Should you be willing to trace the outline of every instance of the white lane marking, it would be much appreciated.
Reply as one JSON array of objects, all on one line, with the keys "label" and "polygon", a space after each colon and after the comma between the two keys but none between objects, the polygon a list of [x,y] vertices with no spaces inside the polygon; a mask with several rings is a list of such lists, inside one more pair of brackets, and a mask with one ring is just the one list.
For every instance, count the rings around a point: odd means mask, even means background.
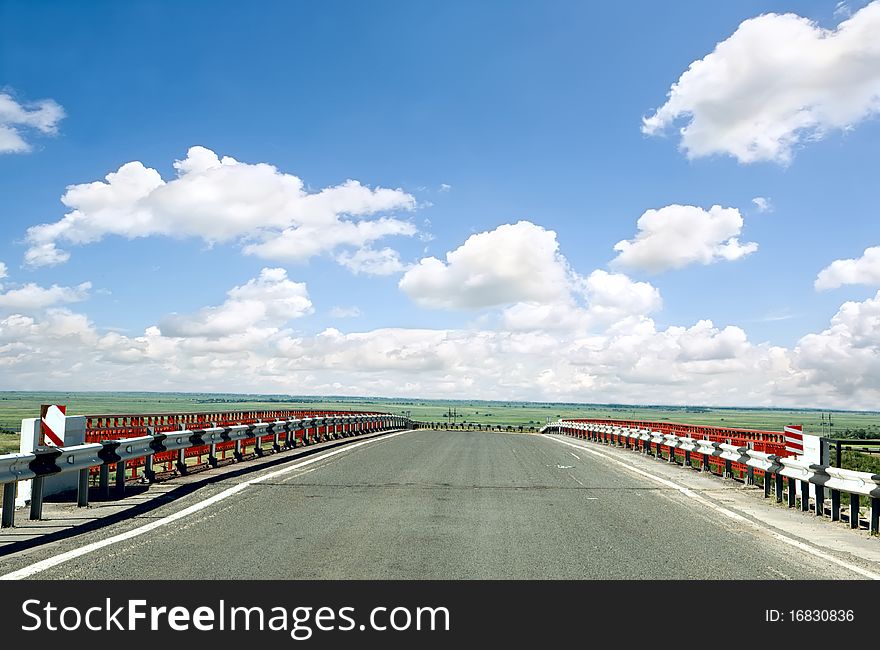
[{"label": "white lane marking", "polygon": [[577,459],[580,460],[581,458],[575,454],[571,452],[568,452]]},{"label": "white lane marking", "polygon": [[1,576],[0,580],[16,580],[26,578],[68,561],[114,544],[140,536],[160,527],[187,517],[240,492],[249,486],[280,476],[339,454],[369,444],[386,441],[410,431],[403,431],[346,445],[304,460],[295,464],[237,484],[215,495],[177,512],[134,529],[43,560]]},{"label": "white lane marking", "polygon": [[763,526],[734,512],[705,499],[688,488],[641,470],[628,463],[621,461],[601,452],[557,438],[544,435],[543,438],[581,450],[622,466],[653,481],[674,489],[678,491],[685,496],[740,523],[748,525],[782,542],[819,558],[835,564],[872,580],[880,580],[880,575],[872,572],[822,551],[816,548]]}]

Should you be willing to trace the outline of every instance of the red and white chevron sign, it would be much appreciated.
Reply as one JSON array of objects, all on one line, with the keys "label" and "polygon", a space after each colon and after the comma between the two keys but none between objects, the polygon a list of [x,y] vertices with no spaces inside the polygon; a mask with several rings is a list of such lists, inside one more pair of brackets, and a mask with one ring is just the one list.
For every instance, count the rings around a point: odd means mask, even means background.
[{"label": "red and white chevron sign", "polygon": [[64,428],[64,420],[66,413],[66,405],[41,405],[41,428],[43,443],[48,446],[53,446],[62,447],[64,444],[63,436]]},{"label": "red and white chevron sign", "polygon": [[784,432],[786,448],[786,452],[793,455],[804,455],[804,450],[803,429],[802,425],[786,425],[784,428]]}]

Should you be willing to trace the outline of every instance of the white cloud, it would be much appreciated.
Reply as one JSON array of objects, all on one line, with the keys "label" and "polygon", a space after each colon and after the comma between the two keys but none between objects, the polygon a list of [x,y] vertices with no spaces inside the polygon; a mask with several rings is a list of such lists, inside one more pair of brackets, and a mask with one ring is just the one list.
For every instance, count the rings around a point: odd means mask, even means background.
[{"label": "white cloud", "polygon": [[613,248],[620,254],[612,261],[612,265],[639,269],[654,273],[669,269],[678,269],[693,263],[708,264],[721,260],[736,260],[757,250],[758,244],[753,242],[740,243],[737,237],[742,231],[743,219],[737,208],[723,208],[717,205],[711,207],[708,211],[699,207],[673,204],[659,209],[648,209],[637,221],[638,231],[634,239],[620,241]]},{"label": "white cloud", "polygon": [[832,319],[829,328],[817,334],[808,334],[799,341],[794,352],[795,366],[805,373],[799,383],[803,391],[812,391],[822,403],[858,404],[867,409],[872,402],[875,408],[880,394],[880,290],[874,297],[862,302],[845,302]]},{"label": "white cloud", "polygon": [[397,251],[387,247],[380,250],[368,248],[361,248],[354,252],[344,251],[337,256],[337,262],[357,274],[377,275],[382,276],[401,272],[405,270]]},{"label": "white cloud", "polygon": [[445,183],[441,183],[439,190],[439,191],[443,192],[447,192],[451,190],[453,187],[449,184]]},{"label": "white cloud", "polygon": [[819,273],[814,285],[817,290],[824,290],[836,288],[846,284],[860,284],[880,286],[880,246],[866,248],[861,257],[856,259],[843,259],[834,261]]},{"label": "white cloud", "polygon": [[[636,314],[605,327],[593,320],[588,331],[577,327],[511,331],[504,328],[420,329],[389,328],[347,333],[333,328],[309,336],[279,327],[289,310],[212,329],[183,331],[179,337],[152,325],[137,337],[96,327],[87,317],[62,309],[47,309],[34,316],[15,314],[0,319],[0,388],[143,390],[177,390],[357,394],[521,400],[874,408],[880,398],[880,292],[872,299],[844,304],[826,330],[803,337],[793,349],[751,343],[742,328],[701,320],[689,326],[658,328],[652,318]],[[252,299],[273,305],[279,298],[263,285],[283,285],[285,279],[271,273],[230,291],[225,306],[204,308],[193,321],[212,321],[233,303]],[[655,298],[624,300],[621,313],[657,308]],[[623,282],[591,275],[595,283]],[[653,293],[630,286],[626,291]]]},{"label": "white cloud", "polygon": [[493,230],[472,235],[458,248],[447,253],[445,262],[433,257],[424,258],[404,274],[399,283],[399,288],[421,306],[434,309],[474,309],[520,302],[551,303],[568,295],[571,280],[567,263],[558,251],[559,246],[554,232],[527,221],[520,221],[515,224],[504,224]]},{"label": "white cloud", "polygon": [[328,313],[333,318],[355,318],[361,316],[362,314],[361,310],[356,306],[345,307],[339,306],[333,306]]},{"label": "white cloud", "polygon": [[286,270],[279,268],[263,268],[258,278],[251,279],[245,284],[227,291],[228,299],[219,306],[206,307],[193,314],[186,315],[172,314],[160,321],[159,329],[163,335],[173,337],[220,337],[246,333],[253,327],[278,328],[291,320],[314,312],[304,283],[296,283],[288,279]]},{"label": "white cloud", "polygon": [[595,270],[584,280],[583,285],[590,311],[593,318],[604,324],[617,323],[630,317],[646,315],[660,309],[662,302],[659,290],[646,282],[635,282],[623,274],[611,273],[601,270]]},{"label": "white cloud", "polygon": [[680,130],[682,148],[690,158],[727,153],[741,162],[771,161],[784,164],[790,161],[794,150],[801,142],[819,139],[831,130],[848,130],[880,110],[880,2],[872,2],[833,29],[823,29],[808,19],[794,14],[766,14],[744,21],[732,35],[718,44],[713,52],[691,64],[669,91],[666,103],[643,121],[642,131],[650,136],[660,133],[679,120],[687,122]]},{"label": "white cloud", "polygon": [[48,288],[40,286],[34,283],[28,283],[20,287],[0,293],[0,309],[9,311],[14,310],[29,312],[42,309],[60,304],[79,302],[87,299],[92,285],[88,281],[73,287],[69,287],[54,285]]},{"label": "white cloud", "polygon": [[852,14],[852,12],[846,1],[839,1],[835,6],[833,13],[834,16],[840,18],[849,18]]},{"label": "white cloud", "polygon": [[352,180],[310,194],[301,179],[264,163],[246,164],[229,157],[221,158],[205,147],[191,147],[185,159],[173,163],[178,177],[165,182],[157,171],[137,161],[126,163],[102,181],[69,186],[61,201],[71,210],[59,221],[28,228],[27,239],[30,247],[25,257],[26,265],[35,266],[55,265],[69,259],[69,253],[57,247],[60,242],[81,246],[111,235],[133,238],[154,236],[197,237],[209,243],[239,241],[245,253],[279,261],[303,262],[314,256],[347,246],[361,248],[387,236],[416,234],[413,224],[391,217],[371,218],[378,213],[415,209],[415,198],[399,189],[370,188]]},{"label": "white cloud", "polygon": [[30,151],[32,147],[24,137],[31,131],[35,131],[45,135],[56,135],[58,131],[57,125],[65,115],[63,108],[53,100],[47,99],[36,102],[23,104],[18,102],[8,93],[0,92],[0,154],[7,153],[21,153]]},{"label": "white cloud", "polygon": [[550,331],[562,333],[583,334],[587,332],[622,331],[639,325],[651,313],[658,310],[662,304],[659,290],[646,282],[635,282],[623,274],[609,273],[603,270],[595,270],[585,278],[576,278],[569,295],[552,303],[522,302],[506,307],[501,314],[501,326],[504,331]]},{"label": "white cloud", "polygon": [[758,196],[760,197],[755,197],[751,200],[754,205],[759,213],[769,212],[773,212],[773,207],[772,203],[770,199],[766,197],[762,197]]},{"label": "white cloud", "polygon": [[70,258],[70,254],[66,251],[57,248],[54,242],[48,242],[40,244],[31,244],[25,253],[24,260],[26,266],[32,268],[44,266],[54,266],[65,262]]},{"label": "white cloud", "polygon": [[7,277],[8,273],[7,271],[8,271],[6,264],[2,262],[0,262],[0,279]]}]

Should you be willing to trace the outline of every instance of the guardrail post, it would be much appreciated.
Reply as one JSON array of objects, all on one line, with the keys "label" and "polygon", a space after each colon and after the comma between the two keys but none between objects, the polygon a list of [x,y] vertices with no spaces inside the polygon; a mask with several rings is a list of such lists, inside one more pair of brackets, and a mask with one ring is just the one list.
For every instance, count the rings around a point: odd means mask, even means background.
[{"label": "guardrail post", "polygon": [[857,529],[859,525],[860,503],[858,494],[850,494],[850,529]]},{"label": "guardrail post", "polygon": [[234,443],[234,447],[233,454],[236,461],[240,462],[243,460],[242,445],[242,441],[237,439]]},{"label": "guardrail post", "polygon": [[110,490],[109,485],[109,465],[105,463],[99,467],[99,498],[103,500],[108,500],[110,495],[109,494]]},{"label": "guardrail post", "polygon": [[176,464],[178,471],[181,475],[185,475],[187,472],[187,468],[185,460],[185,449],[180,449],[177,453],[177,459]]},{"label": "guardrail post", "polygon": [[809,499],[809,482],[801,480],[801,509],[803,512],[807,512],[810,510]]},{"label": "guardrail post", "polygon": [[765,471],[763,477],[764,498],[770,498],[770,484],[771,476],[769,472]]},{"label": "guardrail post", "polygon": [[14,482],[4,484],[3,489],[2,520],[0,518],[0,527],[6,528],[14,526],[14,505],[16,489],[16,483]]},{"label": "guardrail post", "polygon": [[840,496],[840,490],[831,489],[831,521],[840,521],[840,511],[841,507]]},{"label": "guardrail post", "polygon": [[824,512],[824,486],[816,484],[815,489],[816,498],[815,507],[815,513],[817,517],[823,516]]},{"label": "guardrail post", "polygon": [[149,483],[153,483],[156,478],[154,467],[154,459],[152,454],[145,457],[144,474],[145,477]]},{"label": "guardrail post", "polygon": [[89,500],[89,471],[88,467],[83,469],[79,470],[77,497],[77,507],[84,507],[88,506]]},{"label": "guardrail post", "polygon": [[880,497],[871,497],[870,514],[870,532],[875,534],[880,532]]},{"label": "guardrail post", "polygon": [[[750,466],[747,466],[745,481],[745,485],[755,485],[755,477],[754,468]],[[765,495],[768,496],[770,495],[765,490]],[[766,482],[766,476],[765,479]]]},{"label": "guardrail post", "polygon": [[776,502],[781,503],[783,499],[783,478],[778,471],[774,475],[774,483]]},{"label": "guardrail post", "polygon": [[732,467],[732,461],[729,459],[724,459],[724,472],[723,474],[724,478],[731,478],[733,474]]},{"label": "guardrail post", "polygon": [[688,468],[688,469],[692,469],[691,460],[691,454],[690,450],[685,450],[684,453],[684,466]]},{"label": "guardrail post", "polygon": [[280,438],[280,433],[276,430],[273,435],[273,443],[272,447],[273,451],[277,453],[281,451]]},{"label": "guardrail post", "polygon": [[796,485],[797,483],[795,479],[791,477],[788,477],[788,507],[793,509],[796,505]]},{"label": "guardrail post", "polygon": [[32,481],[32,490],[29,519],[34,520],[41,520],[42,514],[44,477],[40,476],[36,476]]},{"label": "guardrail post", "polygon": [[218,459],[216,454],[217,450],[216,443],[210,443],[209,448],[208,461],[209,465],[216,468],[218,465]]},{"label": "guardrail post", "polygon": [[116,472],[115,483],[116,491],[119,496],[123,495],[125,491],[126,471],[126,460],[121,460],[116,463]]},{"label": "guardrail post", "polygon": [[702,457],[701,471],[711,473],[711,468],[709,460],[710,458],[709,454],[703,452]]}]

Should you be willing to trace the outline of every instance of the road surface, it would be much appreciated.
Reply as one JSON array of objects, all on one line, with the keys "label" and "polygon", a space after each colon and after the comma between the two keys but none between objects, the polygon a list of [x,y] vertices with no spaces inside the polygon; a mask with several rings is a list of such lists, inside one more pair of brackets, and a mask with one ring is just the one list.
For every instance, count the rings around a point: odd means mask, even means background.
[{"label": "road surface", "polygon": [[[674,489],[579,449],[541,435],[474,432],[440,432],[420,430],[380,439],[252,484],[208,506],[203,501],[253,477],[237,477],[206,487],[140,517],[53,544],[51,554],[58,554],[124,534],[200,503],[200,509],[145,534],[121,540],[34,574],[35,578],[104,579],[161,578],[366,579],[595,579],[800,579],[865,577],[801,551],[754,526],[744,525]],[[0,574],[24,567],[46,556],[44,548],[0,559]],[[635,452],[611,450],[624,457]]]}]

